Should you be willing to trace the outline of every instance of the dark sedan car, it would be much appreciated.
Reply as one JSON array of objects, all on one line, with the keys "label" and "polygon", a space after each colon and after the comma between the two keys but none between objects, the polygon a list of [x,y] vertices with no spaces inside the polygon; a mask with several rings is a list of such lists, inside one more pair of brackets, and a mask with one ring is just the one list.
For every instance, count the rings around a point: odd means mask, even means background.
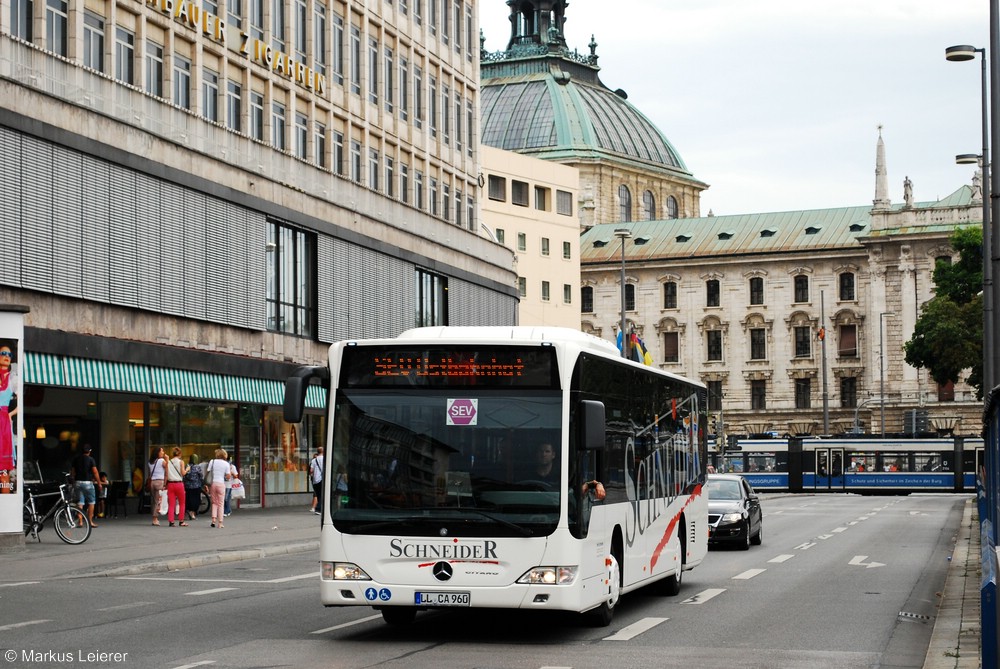
[{"label": "dark sedan car", "polygon": [[744,477],[734,474],[709,474],[707,484],[709,511],[709,544],[733,544],[744,550],[749,549],[751,544],[758,545],[762,544],[762,513],[758,497],[749,483]]}]

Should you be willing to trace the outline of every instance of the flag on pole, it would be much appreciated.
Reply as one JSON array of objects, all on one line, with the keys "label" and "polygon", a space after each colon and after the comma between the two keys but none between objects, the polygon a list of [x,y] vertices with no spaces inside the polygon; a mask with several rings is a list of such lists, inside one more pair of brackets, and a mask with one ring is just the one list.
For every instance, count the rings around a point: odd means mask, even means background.
[{"label": "flag on pole", "polygon": [[635,333],[631,333],[632,353],[632,358],[638,362],[642,363],[649,366],[653,365],[653,360],[644,343]]}]

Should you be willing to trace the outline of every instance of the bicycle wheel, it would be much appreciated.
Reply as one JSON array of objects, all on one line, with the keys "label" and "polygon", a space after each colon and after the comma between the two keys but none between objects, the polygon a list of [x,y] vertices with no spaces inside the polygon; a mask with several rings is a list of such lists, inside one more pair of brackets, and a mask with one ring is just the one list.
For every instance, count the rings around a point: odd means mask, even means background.
[{"label": "bicycle wheel", "polygon": [[89,538],[92,530],[90,523],[85,514],[79,508],[66,506],[57,511],[54,516],[53,521],[56,532],[63,541],[70,544],[81,544]]},{"label": "bicycle wheel", "polygon": [[211,502],[209,495],[200,492],[200,498],[198,510],[199,515],[203,515],[208,512],[210,508]]}]

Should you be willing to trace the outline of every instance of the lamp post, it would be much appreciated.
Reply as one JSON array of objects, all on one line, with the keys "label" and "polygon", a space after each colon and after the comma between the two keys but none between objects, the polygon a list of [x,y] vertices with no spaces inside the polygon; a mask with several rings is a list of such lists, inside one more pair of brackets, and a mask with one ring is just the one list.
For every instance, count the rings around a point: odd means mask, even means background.
[{"label": "lamp post", "polygon": [[627,358],[627,343],[625,330],[626,324],[626,293],[625,270],[625,240],[632,236],[631,231],[626,228],[619,228],[614,231],[615,236],[620,239],[621,251],[621,288],[620,335],[622,344],[621,347],[621,357]]},{"label": "lamp post", "polygon": [[1000,367],[995,359],[994,324],[993,304],[994,296],[992,257],[993,239],[992,241],[990,166],[989,157],[989,124],[986,49],[967,45],[959,45],[946,48],[946,60],[960,62],[974,59],[978,52],[981,56],[982,119],[981,123],[982,141],[982,152],[980,156],[965,154],[955,157],[958,164],[982,163],[982,180],[983,282],[983,342],[983,381],[984,395],[987,399],[994,386]]},{"label": "lamp post", "polygon": [[880,378],[880,426],[881,436],[884,440],[885,434],[885,413],[884,368],[884,318],[887,316],[895,316],[894,312],[882,312],[880,315],[880,351],[879,356]]}]

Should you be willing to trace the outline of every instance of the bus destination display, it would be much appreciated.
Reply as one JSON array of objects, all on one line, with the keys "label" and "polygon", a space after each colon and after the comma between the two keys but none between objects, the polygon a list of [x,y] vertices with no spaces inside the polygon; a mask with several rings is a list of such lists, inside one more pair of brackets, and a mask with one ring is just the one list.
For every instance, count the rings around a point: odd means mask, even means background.
[{"label": "bus destination display", "polygon": [[349,386],[390,385],[455,385],[552,387],[555,377],[555,362],[551,350],[538,348],[490,347],[408,349],[363,347],[350,347],[344,350],[344,379]]}]

